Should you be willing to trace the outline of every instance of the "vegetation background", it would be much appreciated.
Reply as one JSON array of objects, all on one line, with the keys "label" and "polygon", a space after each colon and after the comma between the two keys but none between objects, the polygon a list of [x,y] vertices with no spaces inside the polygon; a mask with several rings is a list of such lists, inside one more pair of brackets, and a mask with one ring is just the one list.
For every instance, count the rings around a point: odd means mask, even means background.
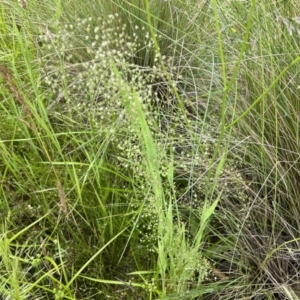
[{"label": "vegetation background", "polygon": [[25,1],[2,0],[0,4],[0,202],[1,225],[0,246],[0,299],[187,299],[253,299],[300,299],[300,235],[299,98],[300,1],[169,0]]}]

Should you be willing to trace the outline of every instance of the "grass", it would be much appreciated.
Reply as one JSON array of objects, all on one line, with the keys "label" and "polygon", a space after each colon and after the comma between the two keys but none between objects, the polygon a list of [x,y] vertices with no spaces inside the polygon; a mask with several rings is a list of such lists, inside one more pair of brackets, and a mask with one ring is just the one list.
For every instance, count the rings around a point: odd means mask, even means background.
[{"label": "grass", "polygon": [[299,126],[298,81],[299,53],[299,5],[297,1],[281,2],[271,0],[242,2],[238,1],[186,1],[110,0],[91,3],[57,1],[51,3],[44,1],[19,2],[2,1],[0,5],[0,92],[0,190],[1,233],[0,238],[0,299],[187,299],[296,299],[300,297],[298,268],[299,264]]}]

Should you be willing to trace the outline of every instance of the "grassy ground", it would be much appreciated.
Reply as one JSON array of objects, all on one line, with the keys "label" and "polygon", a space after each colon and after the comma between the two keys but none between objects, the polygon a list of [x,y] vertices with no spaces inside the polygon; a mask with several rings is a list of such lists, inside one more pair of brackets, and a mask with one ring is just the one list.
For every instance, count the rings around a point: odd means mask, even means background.
[{"label": "grassy ground", "polygon": [[84,2],[76,1],[5,1],[0,2],[0,204],[1,224],[0,247],[0,299],[211,299],[300,299],[299,260],[300,198],[299,181],[299,61],[300,9],[298,1],[205,1],[113,0]]}]

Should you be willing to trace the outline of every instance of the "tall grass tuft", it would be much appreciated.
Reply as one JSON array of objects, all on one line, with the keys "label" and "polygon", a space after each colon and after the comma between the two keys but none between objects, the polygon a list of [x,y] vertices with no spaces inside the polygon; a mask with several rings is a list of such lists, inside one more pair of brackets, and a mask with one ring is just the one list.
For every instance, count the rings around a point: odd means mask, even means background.
[{"label": "tall grass tuft", "polygon": [[[216,233],[220,242],[218,260],[223,269],[243,283],[235,291],[230,287],[216,297],[225,297],[230,294],[229,298],[254,297],[253,299],[299,299],[297,264],[297,251],[299,238],[298,205],[299,192],[297,186],[299,174],[298,158],[299,146],[299,134],[298,121],[299,107],[297,97],[298,81],[297,81],[299,54],[297,27],[294,16],[300,11],[297,3],[282,4],[251,1],[254,8],[251,28],[243,59],[239,67],[234,89],[236,102],[229,98],[228,105],[229,116],[227,128],[233,130],[233,135],[244,141],[241,145],[244,156],[243,176],[249,183],[247,189],[250,201],[245,218],[241,219],[236,213],[235,203],[227,202],[223,205],[217,222],[222,222],[223,227]],[[228,6],[225,10],[229,17],[227,21],[232,24],[237,38],[240,30],[247,36],[247,28],[239,27],[246,16],[246,10],[241,6]],[[232,49],[232,43],[224,36],[223,45],[224,49]],[[224,232],[230,232],[229,238],[224,236]],[[239,14],[230,14],[235,9]],[[234,56],[229,55],[233,61]],[[233,111],[236,114],[231,117]]]},{"label": "tall grass tuft", "polygon": [[299,178],[299,106],[297,102],[299,53],[299,6],[297,0],[286,3],[271,1],[186,1],[111,0],[90,2],[2,1],[0,5],[1,54],[0,59],[0,213],[2,221],[0,239],[0,298],[7,299],[232,299],[299,299],[299,211],[297,182]]}]

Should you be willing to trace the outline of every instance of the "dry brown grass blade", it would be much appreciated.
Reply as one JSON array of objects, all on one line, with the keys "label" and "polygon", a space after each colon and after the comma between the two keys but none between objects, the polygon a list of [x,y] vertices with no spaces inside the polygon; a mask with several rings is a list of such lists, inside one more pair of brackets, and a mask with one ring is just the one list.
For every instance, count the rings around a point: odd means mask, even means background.
[{"label": "dry brown grass blade", "polygon": [[66,196],[62,185],[60,181],[61,180],[57,180],[56,185],[58,193],[59,201],[58,205],[59,209],[59,215],[63,214],[63,215],[67,216],[68,212],[68,205]]},{"label": "dry brown grass blade", "polygon": [[211,269],[212,274],[217,278],[221,280],[228,280],[229,278],[229,276],[228,276],[219,269],[215,267],[212,263],[210,263]]},{"label": "dry brown grass blade", "polygon": [[21,104],[24,110],[25,115],[29,117],[31,116],[31,112],[23,96],[20,92],[18,88],[14,82],[12,74],[9,71],[5,66],[1,65],[0,66],[0,75],[3,79],[4,81],[7,85],[8,89],[12,94],[18,103]]}]

